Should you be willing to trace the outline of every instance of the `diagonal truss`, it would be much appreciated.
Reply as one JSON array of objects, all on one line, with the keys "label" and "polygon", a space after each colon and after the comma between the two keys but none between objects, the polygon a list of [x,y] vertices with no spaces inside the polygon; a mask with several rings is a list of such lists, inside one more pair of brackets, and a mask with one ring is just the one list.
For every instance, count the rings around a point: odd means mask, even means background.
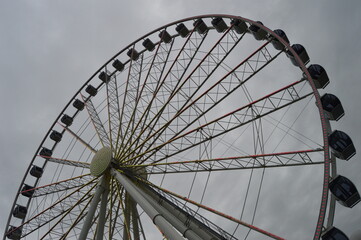
[{"label": "diagonal truss", "polygon": [[44,158],[47,159],[48,162],[51,162],[60,164],[69,166],[85,168],[90,168],[90,164],[89,163],[76,161],[64,159],[56,158],[47,156],[43,156],[39,155],[39,156]]},{"label": "diagonal truss", "polygon": [[110,146],[110,140],[108,135],[94,106],[90,98],[86,99],[85,98],[83,95],[81,95],[88,111],[88,113],[96,131],[103,146]]},{"label": "diagonal truss", "polygon": [[[25,222],[17,227],[22,229],[22,238],[28,235],[39,228],[49,223],[65,213],[69,214],[70,211],[75,210],[70,214],[77,215],[77,211],[81,211],[83,209],[83,205],[90,197],[89,193],[92,191],[96,184],[91,185],[95,182],[95,178],[91,178],[93,179],[76,187],[71,187],[76,189],[54,202],[40,212],[31,217]],[[42,187],[36,189],[38,190],[43,190],[47,188],[46,186]],[[58,184],[50,184],[53,186]],[[44,196],[44,192],[40,194]],[[58,189],[53,192],[59,191]],[[40,196],[40,195],[36,195],[36,191],[35,193],[36,196]],[[66,180],[62,182],[67,182]],[[47,192],[45,194],[49,193]]]},{"label": "diagonal truss", "polygon": [[263,154],[245,156],[227,157],[223,158],[203,159],[188,161],[183,161],[160,163],[137,165],[128,165],[121,168],[125,170],[129,168],[147,168],[147,174],[181,173],[188,172],[217,171],[225,170],[248,169],[278,167],[319,164],[323,164],[323,161],[312,161],[312,155],[323,151],[323,149],[312,149],[309,150]]},{"label": "diagonal truss", "polygon": [[137,99],[139,98],[141,79],[144,68],[144,63],[145,59],[143,53],[137,58],[139,59],[132,60],[129,67],[128,76],[124,97],[120,114],[120,119],[121,125],[118,127],[123,128],[119,132],[123,133],[117,136],[117,141],[120,142],[118,149],[122,148],[122,147],[128,138],[129,131],[131,131],[133,123],[132,119],[134,118],[135,111]]},{"label": "diagonal truss", "polygon": [[47,195],[52,194],[58,192],[60,192],[75,188],[78,188],[88,183],[93,181],[95,179],[89,174],[85,174],[87,175],[83,175],[68,179],[57,182],[42,186],[34,188],[26,191],[36,190],[35,191],[33,195],[33,198]]},{"label": "diagonal truss", "polygon": [[109,124],[109,136],[111,144],[111,148],[113,149],[117,149],[118,141],[118,135],[122,136],[122,133],[120,123],[120,110],[118,90],[116,74],[114,74],[110,77],[109,81],[106,82],[107,100]]},{"label": "diagonal truss", "polygon": [[[73,227],[70,227],[66,233],[62,234],[64,230],[64,220],[72,215],[74,215],[70,218],[73,222],[73,226],[74,226],[79,223],[79,220],[83,219],[85,216],[85,211],[90,203],[93,197],[89,194],[92,189],[92,188],[88,191],[88,194],[84,194],[77,202],[64,211],[58,218],[57,218],[53,220],[58,220],[57,221],[53,223],[51,228],[43,235],[42,234],[41,240],[46,238],[47,236],[56,235],[61,236],[61,239],[65,239],[65,235],[68,235],[73,229]],[[81,204],[81,209],[78,210],[76,214],[72,213],[72,211],[76,209],[76,207]],[[81,203],[86,202],[83,204]],[[68,224],[65,225],[68,226]]]}]

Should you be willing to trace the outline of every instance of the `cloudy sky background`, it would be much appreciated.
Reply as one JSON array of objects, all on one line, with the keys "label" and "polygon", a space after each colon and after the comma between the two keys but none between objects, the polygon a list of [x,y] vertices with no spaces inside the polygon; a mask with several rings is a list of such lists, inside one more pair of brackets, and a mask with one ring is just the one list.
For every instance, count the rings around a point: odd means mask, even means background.
[{"label": "cloudy sky background", "polygon": [[[331,81],[326,90],[338,96],[342,102],[346,112],[345,116],[340,122],[332,124],[333,128],[343,130],[351,136],[357,149],[361,150],[360,113],[361,91],[361,50],[359,42],[361,38],[361,2],[354,0],[345,1],[329,0],[312,1],[280,0],[269,1],[265,0],[239,1],[230,0],[176,1],[164,0],[140,1],[104,1],[82,0],[75,1],[61,0],[46,1],[35,0],[31,1],[0,1],[0,65],[1,81],[0,94],[1,124],[0,133],[1,159],[0,232],[2,236],[15,193],[26,169],[35,151],[46,132],[63,107],[83,83],[106,61],[131,41],[164,24],[186,17],[210,13],[222,13],[242,16],[254,20],[259,20],[272,29],[281,28],[286,32],[292,43],[301,43],[306,47],[312,62],[321,64],[327,71]],[[337,207],[335,225],[350,236],[361,224],[361,203],[352,209]],[[361,161],[358,154],[348,162],[339,162],[339,173],[348,177],[361,189]]]}]

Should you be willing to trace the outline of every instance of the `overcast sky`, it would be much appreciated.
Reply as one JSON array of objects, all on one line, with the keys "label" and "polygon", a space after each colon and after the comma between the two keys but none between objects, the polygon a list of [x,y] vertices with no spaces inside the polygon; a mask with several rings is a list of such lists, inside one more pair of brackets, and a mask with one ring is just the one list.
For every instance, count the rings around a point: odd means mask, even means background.
[{"label": "overcast sky", "polygon": [[[327,71],[331,82],[326,90],[340,97],[346,112],[345,117],[331,126],[349,133],[357,149],[361,149],[360,109],[361,97],[361,49],[360,45],[361,33],[361,2],[357,0],[321,0],[317,1],[311,0],[298,1],[294,0],[217,0],[186,1],[154,0],[150,1],[140,0],[129,1],[59,0],[45,1],[41,0],[7,1],[0,1],[0,72],[1,76],[0,99],[1,116],[0,121],[1,170],[0,179],[1,184],[0,207],[0,234],[2,235],[17,188],[30,161],[45,133],[64,106],[82,84],[106,61],[131,41],[160,26],[182,18],[209,13],[220,13],[236,15],[261,21],[268,27],[272,29],[280,28],[286,31],[291,42],[304,44],[309,54],[312,62],[321,64]],[[350,236],[361,224],[361,203],[351,209],[337,207],[335,225]],[[348,177],[361,189],[361,158],[357,155],[348,162],[339,162],[339,173]]]}]

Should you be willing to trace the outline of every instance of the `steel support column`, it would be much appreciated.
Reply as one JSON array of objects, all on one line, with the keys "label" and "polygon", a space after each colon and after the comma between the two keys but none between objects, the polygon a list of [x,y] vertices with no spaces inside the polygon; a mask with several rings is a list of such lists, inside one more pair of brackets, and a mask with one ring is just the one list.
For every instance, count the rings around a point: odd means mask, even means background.
[{"label": "steel support column", "polygon": [[133,183],[126,177],[121,174],[115,169],[111,169],[111,174],[119,181],[136,203],[138,203],[147,214],[152,220],[155,225],[157,225],[164,234],[168,239],[177,240],[184,240],[182,236],[179,233],[148,201],[139,191],[136,185]]},{"label": "steel support column", "polygon": [[191,228],[185,224],[185,223],[187,219],[183,219],[181,213],[178,212],[177,209],[169,207],[169,206],[164,203],[162,204],[158,201],[161,199],[158,199],[153,196],[145,189],[140,189],[140,193],[146,198],[157,211],[169,221],[171,225],[175,227],[182,235],[188,239],[197,240],[215,239],[210,236],[210,235],[202,231],[193,231],[196,230],[200,230],[198,226],[194,226],[192,221],[188,222],[188,224],[193,226],[193,228]]},{"label": "steel support column", "polygon": [[95,212],[101,196],[104,191],[105,187],[105,180],[103,176],[102,178],[98,185],[93,198],[90,204],[89,209],[87,214],[78,240],[86,240],[87,235],[90,229],[92,221],[94,217]]},{"label": "steel support column", "polygon": [[96,234],[96,240],[103,240],[104,234],[104,229],[106,222],[106,212],[109,189],[109,182],[106,175],[105,177],[104,175],[104,190],[101,196],[101,200],[99,213],[99,217],[98,226]]}]

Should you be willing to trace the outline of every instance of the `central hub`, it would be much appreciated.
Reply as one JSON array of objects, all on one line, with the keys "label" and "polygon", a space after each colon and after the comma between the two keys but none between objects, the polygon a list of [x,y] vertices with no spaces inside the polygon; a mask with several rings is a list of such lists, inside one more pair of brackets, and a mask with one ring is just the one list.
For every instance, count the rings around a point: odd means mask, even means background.
[{"label": "central hub", "polygon": [[94,156],[90,165],[90,173],[94,176],[98,177],[104,174],[109,167],[111,163],[112,159],[112,153],[111,148],[107,147],[104,147],[97,151],[97,152]]}]

